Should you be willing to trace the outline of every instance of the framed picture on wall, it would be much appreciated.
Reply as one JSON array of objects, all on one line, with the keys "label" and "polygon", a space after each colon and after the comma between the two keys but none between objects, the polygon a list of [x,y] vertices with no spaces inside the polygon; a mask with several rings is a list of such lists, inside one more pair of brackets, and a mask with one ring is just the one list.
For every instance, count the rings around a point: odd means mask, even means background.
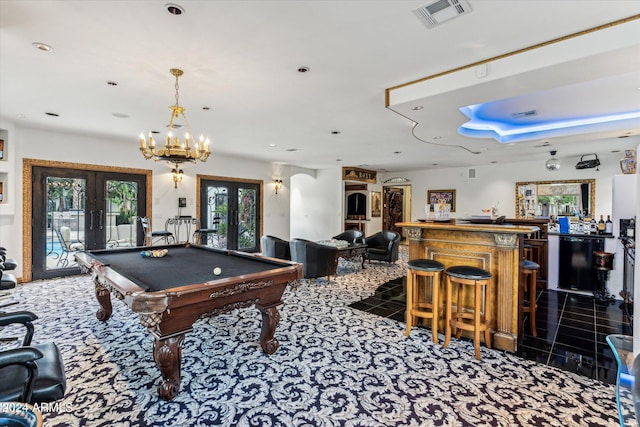
[{"label": "framed picture on wall", "polygon": [[376,191],[372,191],[371,196],[371,217],[381,217],[381,192]]},{"label": "framed picture on wall", "polygon": [[428,202],[431,206],[441,203],[442,200],[444,203],[449,204],[451,208],[450,212],[455,212],[455,201],[456,189],[449,189],[447,190],[428,190],[427,198]]}]

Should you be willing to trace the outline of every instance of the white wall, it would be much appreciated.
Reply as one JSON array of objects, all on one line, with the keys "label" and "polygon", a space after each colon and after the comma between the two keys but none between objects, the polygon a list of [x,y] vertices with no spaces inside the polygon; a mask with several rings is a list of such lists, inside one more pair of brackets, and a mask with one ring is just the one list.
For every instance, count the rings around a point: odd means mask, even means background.
[{"label": "white wall", "polygon": [[482,214],[481,210],[491,208],[493,204],[499,203],[499,214],[515,218],[515,183],[522,181],[535,181],[577,179],[596,179],[596,215],[606,215],[611,213],[612,195],[612,176],[621,173],[618,161],[603,162],[599,169],[576,170],[574,166],[578,159],[564,160],[560,170],[553,172],[547,171],[543,162],[538,161],[476,166],[476,179],[468,179],[468,168],[458,168],[392,172],[384,175],[408,177],[412,185],[412,220],[424,215],[424,206],[426,202],[428,190],[456,189],[456,211],[454,216],[459,217]]},{"label": "white wall", "polygon": [[[10,255],[22,263],[22,159],[27,158],[88,164],[148,169],[153,170],[152,203],[154,229],[163,228],[166,219],[178,214],[177,201],[179,197],[187,197],[187,207],[182,209],[181,214],[195,216],[195,187],[197,174],[260,180],[264,181],[264,197],[263,224],[265,233],[286,234],[289,229],[289,192],[287,188],[288,168],[266,162],[254,161],[221,156],[216,154],[214,145],[212,154],[206,163],[185,164],[183,181],[174,189],[170,168],[166,163],[145,160],[139,152],[137,139],[132,137],[131,141],[121,141],[86,135],[20,127],[18,123],[0,119],[0,129],[8,130],[9,136],[7,153],[10,158],[10,164],[0,166],[0,171],[11,168],[10,186],[6,189],[7,203],[0,206],[0,245],[8,247]],[[276,197],[273,179],[280,175],[286,182]]]},{"label": "white wall", "polygon": [[297,173],[291,177],[291,217],[290,238],[301,238],[311,240],[320,240],[327,239],[339,233],[343,230],[342,220],[343,216],[343,183],[341,179],[341,169],[333,168],[319,170],[308,173]]}]

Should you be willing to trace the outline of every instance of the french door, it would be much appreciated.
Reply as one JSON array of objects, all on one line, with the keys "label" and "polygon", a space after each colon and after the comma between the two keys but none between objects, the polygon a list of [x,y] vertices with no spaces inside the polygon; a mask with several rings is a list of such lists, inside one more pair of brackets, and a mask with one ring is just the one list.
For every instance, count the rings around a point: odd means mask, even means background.
[{"label": "french door", "polygon": [[208,230],[206,237],[206,245],[222,249],[235,249],[248,252],[255,252],[259,251],[260,225],[261,187],[260,182],[231,181],[202,179],[200,183],[200,228]]},{"label": "french door", "polygon": [[80,250],[88,250],[135,246],[142,244],[141,234],[138,230],[137,218],[146,214],[146,175],[76,169],[49,167],[33,167],[32,191],[33,223],[31,248],[32,254],[32,279],[42,279],[80,273],[73,254]]}]

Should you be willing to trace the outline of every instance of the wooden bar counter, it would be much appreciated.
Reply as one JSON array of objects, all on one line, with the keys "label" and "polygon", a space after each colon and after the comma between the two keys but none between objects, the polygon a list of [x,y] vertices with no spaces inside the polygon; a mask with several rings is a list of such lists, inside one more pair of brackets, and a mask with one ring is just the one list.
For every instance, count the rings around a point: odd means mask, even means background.
[{"label": "wooden bar counter", "polygon": [[[395,225],[402,227],[409,241],[409,259],[424,258],[439,261],[447,267],[458,265],[466,265],[481,268],[492,273],[492,299],[488,305],[493,336],[493,347],[513,352],[517,350],[520,320],[519,319],[519,283],[521,283],[522,243],[525,237],[539,230],[537,226],[525,226],[482,224],[472,224],[468,222],[452,219],[451,222],[402,222]],[[463,305],[471,305],[471,297]]]}]

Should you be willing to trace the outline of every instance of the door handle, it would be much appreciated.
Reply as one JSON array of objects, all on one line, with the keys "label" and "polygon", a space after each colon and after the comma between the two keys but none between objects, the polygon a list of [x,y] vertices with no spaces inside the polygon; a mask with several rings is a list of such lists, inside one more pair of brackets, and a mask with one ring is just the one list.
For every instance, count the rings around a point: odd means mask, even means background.
[{"label": "door handle", "polygon": [[94,212],[95,211],[91,210],[89,212],[89,220],[90,218],[89,226],[89,230],[92,231],[94,226]]},{"label": "door handle", "polygon": [[100,231],[104,229],[104,212],[105,211],[101,210],[99,212],[99,229]]}]

